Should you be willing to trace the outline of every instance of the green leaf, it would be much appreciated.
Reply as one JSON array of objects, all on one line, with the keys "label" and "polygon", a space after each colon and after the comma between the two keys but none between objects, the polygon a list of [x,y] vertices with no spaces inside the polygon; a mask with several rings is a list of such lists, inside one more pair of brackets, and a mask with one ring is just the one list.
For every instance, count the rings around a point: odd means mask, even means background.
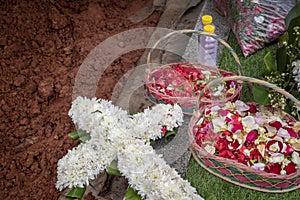
[{"label": "green leaf", "polygon": [[164,136],[166,142],[168,142],[170,137],[173,136],[175,136],[177,134],[177,130],[172,130],[174,131],[167,131],[165,135]]},{"label": "green leaf", "polygon": [[281,73],[285,72],[286,70],[287,63],[288,59],[288,55],[286,53],[286,48],[284,47],[280,47],[282,48],[278,48],[276,52],[276,59],[278,71]]},{"label": "green leaf", "polygon": [[253,94],[254,100],[258,103],[262,105],[265,105],[269,103],[268,91],[264,88],[260,86],[254,85],[253,86]]},{"label": "green leaf", "polygon": [[285,19],[285,23],[287,28],[289,28],[291,21],[295,18],[299,17],[300,15],[300,2],[296,4],[289,12]]},{"label": "green leaf", "polygon": [[274,58],[273,57],[271,54],[270,50],[264,57],[264,62],[266,66],[266,70],[268,74],[269,73],[273,71],[277,71],[277,69]]},{"label": "green leaf", "polygon": [[122,176],[121,172],[119,171],[117,165],[118,165],[116,160],[113,160],[108,167],[107,172],[108,174],[116,176]]},{"label": "green leaf", "polygon": [[69,133],[69,135],[72,139],[77,140],[79,139],[79,136],[76,130],[75,132],[73,132]]},{"label": "green leaf", "polygon": [[295,33],[294,28],[296,26],[300,26],[300,16],[297,17],[291,20],[290,24],[287,31],[288,31],[288,44],[292,44],[294,43],[297,36],[297,35],[293,33]]},{"label": "green leaf", "polygon": [[278,38],[278,46],[279,48],[283,46],[283,43],[288,41],[288,32],[286,32]]},{"label": "green leaf", "polygon": [[67,194],[66,195],[67,198],[72,198],[72,199],[76,198],[78,199],[82,199],[83,196],[86,190],[86,187],[83,188],[77,187],[75,188],[74,188]]},{"label": "green leaf", "polygon": [[90,134],[87,132],[81,129],[78,129],[77,131],[69,133],[69,135],[72,139],[79,140],[82,142],[85,142],[90,139]]},{"label": "green leaf", "polygon": [[136,192],[133,188],[129,187],[126,192],[124,196],[124,199],[127,200],[142,200],[141,196]]},{"label": "green leaf", "polygon": [[153,148],[155,144],[155,141],[151,139],[150,142],[150,144]]}]

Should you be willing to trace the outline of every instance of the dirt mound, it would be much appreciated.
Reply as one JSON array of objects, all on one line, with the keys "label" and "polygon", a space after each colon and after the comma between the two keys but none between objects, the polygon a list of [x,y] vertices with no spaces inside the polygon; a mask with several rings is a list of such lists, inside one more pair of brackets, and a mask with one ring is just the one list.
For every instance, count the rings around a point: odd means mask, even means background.
[{"label": "dirt mound", "polygon": [[[57,161],[78,143],[69,138],[67,134],[75,129],[67,114],[72,100],[72,89],[77,71],[87,54],[102,41],[115,34],[126,30],[139,27],[156,26],[160,13],[155,12],[148,18],[138,24],[134,24],[128,20],[128,17],[139,11],[148,0],[129,0],[115,1],[107,0],[82,0],[78,1],[70,0],[59,1],[49,0],[36,0],[30,1],[15,0],[11,1],[1,1],[0,57],[0,130],[1,134],[0,143],[0,175],[1,179],[0,190],[0,196],[9,199],[58,199],[60,192],[55,189]],[[133,68],[144,50],[138,50],[127,54],[119,58],[107,69],[99,82],[97,93],[98,98],[110,99],[115,84],[124,73]]]}]

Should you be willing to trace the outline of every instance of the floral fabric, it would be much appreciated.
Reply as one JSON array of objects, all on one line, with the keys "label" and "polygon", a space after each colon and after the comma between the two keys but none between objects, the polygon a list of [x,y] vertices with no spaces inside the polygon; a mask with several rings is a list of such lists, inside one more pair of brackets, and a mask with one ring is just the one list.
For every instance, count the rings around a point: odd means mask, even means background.
[{"label": "floral fabric", "polygon": [[265,46],[265,44],[269,43],[275,40],[286,31],[285,23],[284,20],[288,13],[291,9],[300,0],[216,0],[218,6],[224,13],[232,30],[235,35],[237,39],[244,56],[248,56],[254,53]]}]

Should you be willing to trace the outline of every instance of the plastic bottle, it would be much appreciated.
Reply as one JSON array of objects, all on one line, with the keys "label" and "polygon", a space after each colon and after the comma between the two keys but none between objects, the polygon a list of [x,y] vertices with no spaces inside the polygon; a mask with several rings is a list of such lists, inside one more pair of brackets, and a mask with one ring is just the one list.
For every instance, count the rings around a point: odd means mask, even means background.
[{"label": "plastic bottle", "polygon": [[[212,37],[204,35],[202,35],[200,36],[199,49],[199,63],[205,66],[217,67],[216,62],[217,51],[218,45],[218,41]],[[205,25],[203,29],[204,32],[213,34],[215,30],[215,27],[212,25]]]}]

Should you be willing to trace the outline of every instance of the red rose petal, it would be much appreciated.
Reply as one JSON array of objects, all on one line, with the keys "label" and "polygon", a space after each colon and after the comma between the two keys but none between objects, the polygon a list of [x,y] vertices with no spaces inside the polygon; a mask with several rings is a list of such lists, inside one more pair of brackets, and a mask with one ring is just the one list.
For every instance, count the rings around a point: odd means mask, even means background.
[{"label": "red rose petal", "polygon": [[285,168],[286,173],[289,174],[294,173],[296,170],[296,165],[292,162],[290,162]]},{"label": "red rose petal", "polygon": [[278,163],[271,163],[266,166],[264,171],[265,171],[269,173],[271,173],[280,174],[281,168],[280,164]]},{"label": "red rose petal", "polygon": [[278,143],[279,149],[279,150],[275,152],[281,152],[281,151],[283,147],[283,143],[281,141],[275,140],[271,140],[269,141],[268,141],[266,145],[266,149],[272,152],[273,152],[275,151],[271,151],[269,147],[274,144],[277,143]]},{"label": "red rose petal", "polygon": [[238,140],[234,140],[231,144],[231,146],[233,149],[237,149],[240,145]]},{"label": "red rose petal", "polygon": [[287,145],[286,150],[286,151],[282,153],[286,156],[291,154],[295,151],[294,150],[289,144],[285,144]]},{"label": "red rose petal", "polygon": [[253,130],[249,132],[246,138],[246,141],[252,143],[258,138],[258,134],[256,130]]},{"label": "red rose petal", "polygon": [[235,133],[237,130],[243,130],[243,126],[240,122],[239,124],[235,124],[232,129],[231,131]]},{"label": "red rose petal", "polygon": [[255,105],[249,104],[251,105],[247,105],[250,107],[248,111],[248,112],[253,113],[257,113],[258,111]]},{"label": "red rose petal", "polygon": [[284,127],[284,129],[288,131],[289,135],[292,137],[297,138],[297,134],[292,128]]},{"label": "red rose petal", "polygon": [[276,128],[278,131],[282,126],[282,124],[278,121],[272,121],[274,122],[269,122],[269,125]]}]

